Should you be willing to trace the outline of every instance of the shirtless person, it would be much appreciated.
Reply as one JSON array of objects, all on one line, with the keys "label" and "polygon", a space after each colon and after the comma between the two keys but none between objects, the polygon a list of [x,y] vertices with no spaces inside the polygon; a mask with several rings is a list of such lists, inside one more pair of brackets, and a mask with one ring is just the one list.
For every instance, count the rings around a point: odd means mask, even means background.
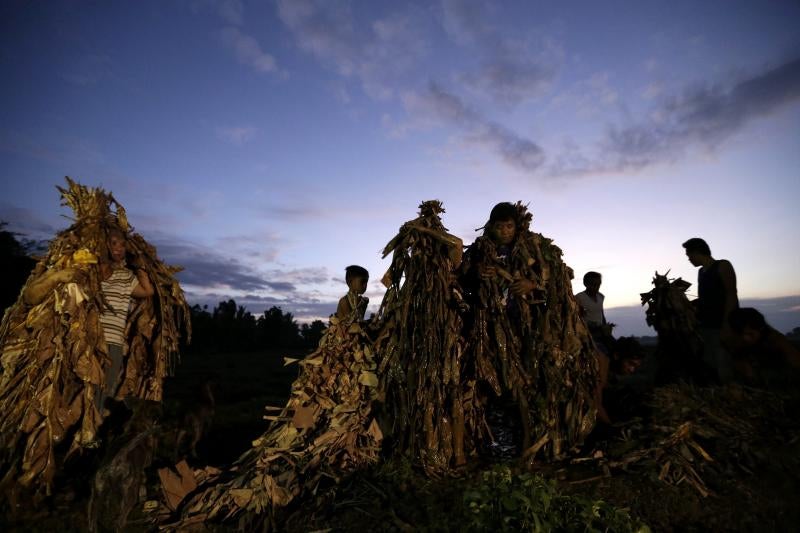
[{"label": "shirtless person", "polygon": [[347,294],[340,299],[336,312],[336,316],[341,320],[347,320],[353,318],[359,321],[363,320],[369,300],[368,298],[363,296],[366,290],[369,278],[369,272],[364,268],[357,265],[351,265],[346,268],[346,274],[345,279],[349,289]]}]

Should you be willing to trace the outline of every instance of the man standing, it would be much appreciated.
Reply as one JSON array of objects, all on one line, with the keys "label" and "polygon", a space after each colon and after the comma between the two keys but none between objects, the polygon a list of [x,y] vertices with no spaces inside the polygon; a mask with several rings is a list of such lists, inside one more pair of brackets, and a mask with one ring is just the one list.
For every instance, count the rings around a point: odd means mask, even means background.
[{"label": "man standing", "polygon": [[712,257],[708,244],[702,238],[692,238],[683,243],[687,257],[693,265],[700,268],[698,272],[698,298],[695,302],[700,330],[705,345],[703,359],[716,373],[716,377],[720,383],[730,382],[732,376],[732,365],[730,356],[721,344],[721,338],[729,335],[728,314],[739,307],[735,272],[730,262],[726,260],[717,260]]}]

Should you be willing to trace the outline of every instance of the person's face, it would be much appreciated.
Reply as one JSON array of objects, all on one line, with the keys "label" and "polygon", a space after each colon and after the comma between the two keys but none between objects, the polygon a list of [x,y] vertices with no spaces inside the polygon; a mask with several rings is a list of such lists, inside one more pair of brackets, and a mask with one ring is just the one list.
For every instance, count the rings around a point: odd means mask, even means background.
[{"label": "person's face", "polygon": [[741,338],[743,343],[748,346],[752,346],[758,343],[760,339],[761,335],[760,331],[754,328],[748,326],[744,326],[741,334]]},{"label": "person's face", "polygon": [[697,267],[702,265],[701,260],[701,254],[695,251],[691,251],[687,250],[686,255],[688,259],[693,266]]},{"label": "person's face", "polygon": [[368,282],[368,278],[362,277],[352,277],[348,284],[349,288],[354,292],[359,295],[363,294],[366,290]]},{"label": "person's face", "polygon": [[642,361],[638,359],[628,359],[623,362],[621,366],[621,373],[624,375],[628,375],[632,374],[636,372],[640,366]]},{"label": "person's face", "polygon": [[112,261],[116,263],[119,263],[125,260],[126,252],[125,240],[121,236],[117,235],[113,235],[109,237],[108,244],[109,251]]},{"label": "person's face", "polygon": [[493,235],[495,242],[501,245],[508,245],[512,243],[514,239],[516,231],[516,223],[512,220],[507,220],[503,221],[497,221],[493,223]]},{"label": "person's face", "polygon": [[585,284],[586,289],[588,293],[593,295],[598,293],[599,289],[601,285],[601,279],[594,278],[588,280]]}]

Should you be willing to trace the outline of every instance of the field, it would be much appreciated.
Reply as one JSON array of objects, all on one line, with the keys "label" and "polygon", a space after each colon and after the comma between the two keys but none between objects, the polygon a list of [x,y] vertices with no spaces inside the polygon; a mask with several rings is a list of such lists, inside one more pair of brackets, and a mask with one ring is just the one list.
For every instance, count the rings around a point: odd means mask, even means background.
[{"label": "field", "polygon": [[[545,465],[477,459],[451,477],[430,480],[401,457],[393,459],[320,492],[315,499],[291,506],[280,519],[280,528],[289,531],[333,530],[338,531],[421,531],[501,530],[505,519],[506,530],[547,529],[635,531],[645,524],[653,531],[704,531],[708,530],[787,531],[800,521],[800,511],[795,504],[800,490],[800,435],[797,418],[800,396],[796,392],[786,395],[778,432],[733,448],[718,439],[700,440],[715,461],[706,465],[695,464],[711,494],[704,497],[687,481],[670,484],[659,479],[659,469],[648,463],[612,467],[613,459],[644,445],[638,441],[664,421],[652,419],[654,410],[638,403],[651,397],[647,364],[642,375],[620,386],[622,407],[631,418],[617,427],[598,432],[582,452],[580,461]],[[264,405],[283,405],[298,366],[284,366],[282,357],[303,355],[297,352],[215,354],[187,356],[169,386],[165,425],[194,400],[198,385],[211,378],[217,405],[209,434],[198,445],[198,457],[189,464],[223,466],[236,459],[267,426],[261,418]],[[33,531],[64,530],[65,521],[77,532],[85,528],[86,494],[80,492],[56,495],[50,506],[6,524],[8,530]],[[150,527],[138,511],[134,511],[127,531],[145,531]],[[147,498],[158,496],[158,485],[153,471],[149,474]],[[154,466],[163,466],[173,460],[169,452],[161,450]],[[230,531],[233,527],[213,526],[211,531]]]}]

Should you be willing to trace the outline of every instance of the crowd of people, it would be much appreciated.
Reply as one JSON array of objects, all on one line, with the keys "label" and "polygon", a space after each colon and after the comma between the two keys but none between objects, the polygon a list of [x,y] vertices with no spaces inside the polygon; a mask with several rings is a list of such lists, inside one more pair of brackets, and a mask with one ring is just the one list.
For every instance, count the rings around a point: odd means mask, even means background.
[{"label": "crowd of people", "polygon": [[[541,257],[540,247],[551,246],[559,258],[561,252],[549,240],[528,230],[530,216],[522,205],[503,202],[493,207],[482,236],[462,254],[461,241],[446,243],[444,254],[458,259],[444,284],[445,299],[467,310],[458,321],[466,351],[473,359],[453,386],[453,398],[460,398],[468,382],[485,406],[490,428],[492,411],[516,418],[520,424],[517,453],[535,453],[548,443],[552,457],[560,456],[562,441],[573,445],[587,435],[594,417],[587,410],[574,420],[565,418],[544,423],[544,413],[571,412],[570,401],[584,410],[589,407],[566,384],[582,383],[587,375],[596,380],[593,402],[599,422],[612,423],[604,403],[604,391],[612,379],[635,373],[643,363],[644,351],[634,338],[614,338],[613,325],[605,317],[601,272],[589,271],[581,278],[585,289],[573,295],[556,292],[551,286],[560,281]],[[128,246],[127,233],[117,226],[107,231],[99,254],[81,263],[81,249],[74,252],[76,266],[51,265],[25,286],[19,306],[38,307],[58,289],[76,301],[99,301],[99,323],[107,359],[100,365],[102,376],[95,380],[93,402],[101,421],[119,398],[121,382],[127,378],[132,301],[147,301],[155,294],[153,283]],[[739,307],[735,272],[729,260],[715,260],[706,241],[694,237],[683,244],[687,258],[698,270],[698,297],[693,306],[703,344],[702,361],[695,362],[706,370],[697,383],[723,385],[735,380],[751,384],[758,383],[760,366],[776,360],[800,370],[800,352],[779,332],[770,326],[756,309]],[[360,265],[346,267],[347,293],[340,299],[334,317],[341,323],[363,323],[368,301],[365,294],[370,274]],[[564,312],[558,323],[567,322],[562,333],[549,334],[551,319],[546,316],[558,305]],[[589,358],[591,368],[567,368],[564,361]],[[100,284],[87,285],[84,280],[93,267]],[[537,427],[560,427],[561,434],[536,433]],[[553,404],[537,412],[536,394]],[[554,386],[558,372],[574,372],[573,376]],[[98,294],[85,294],[88,285],[99,288]],[[13,377],[6,368],[2,386]],[[568,323],[574,308],[580,319]],[[82,444],[88,448],[97,445],[89,439]],[[562,357],[558,363],[542,361]],[[5,436],[6,442],[13,443],[14,437]],[[477,427],[475,441],[483,430]],[[570,270],[562,267],[565,279]]]},{"label": "crowd of people", "polygon": [[[706,241],[700,238],[691,238],[682,244],[690,264],[698,268],[698,297],[692,301],[698,332],[703,341],[702,356],[699,361],[688,361],[682,357],[681,362],[690,366],[677,373],[701,385],[724,385],[734,381],[750,385],[764,385],[764,379],[759,370],[764,366],[787,366],[800,371],[800,351],[782,334],[767,324],[763,314],[753,308],[740,308],[739,303],[735,271],[729,260],[714,258]],[[615,325],[606,320],[603,304],[605,297],[599,290],[602,283],[602,274],[590,270],[583,277],[584,291],[574,294],[597,347],[598,365],[600,369],[600,389],[608,384],[609,374],[630,375],[640,367],[644,355],[634,338],[615,339],[612,332]],[[605,410],[601,406],[601,417],[607,421]]]}]

